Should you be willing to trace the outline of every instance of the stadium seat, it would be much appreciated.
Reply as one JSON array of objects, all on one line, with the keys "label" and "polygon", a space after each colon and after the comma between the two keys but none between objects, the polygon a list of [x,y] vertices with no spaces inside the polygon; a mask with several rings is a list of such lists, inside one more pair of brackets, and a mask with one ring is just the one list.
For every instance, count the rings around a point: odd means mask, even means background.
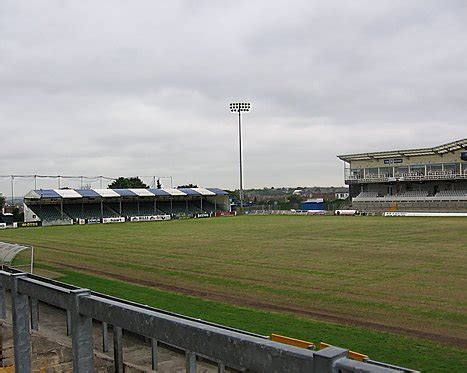
[{"label": "stadium seat", "polygon": [[[155,207],[153,202],[140,202],[138,207],[138,202],[123,202],[122,205],[122,216],[147,216],[164,214],[165,212]],[[119,213],[119,204],[116,204],[116,208],[113,209]],[[159,207],[159,202],[156,207]]]},{"label": "stadium seat", "polygon": [[176,215],[186,215],[190,214],[189,210],[187,208],[186,202],[184,201],[173,201],[172,208],[172,213]]},{"label": "stadium seat", "polygon": [[32,205],[34,206],[29,206],[39,218],[43,221],[56,221],[65,219],[69,219],[69,217],[64,210],[63,214],[61,213],[60,206],[50,205]]},{"label": "stadium seat", "polygon": [[194,213],[206,213],[215,212],[216,210],[215,205],[207,201],[203,200],[202,205],[201,207],[201,201],[195,201],[197,200],[193,201],[189,201],[189,209]]},{"label": "stadium seat", "polygon": [[89,203],[87,204],[74,204],[64,205],[64,210],[71,218],[76,219],[88,219],[106,217],[117,217],[120,215],[104,204],[103,209],[103,215],[101,209],[101,205],[97,203]]},{"label": "stadium seat", "polygon": [[157,209],[163,213],[166,214],[171,214],[170,202],[168,201],[163,202],[161,201],[162,202],[157,202]]},{"label": "stadium seat", "polygon": [[436,196],[441,197],[445,197],[445,196],[449,197],[453,196],[454,197],[463,197],[467,196],[467,190],[444,190],[446,191],[441,191],[436,194]]},{"label": "stadium seat", "polygon": [[467,199],[467,190],[446,190],[438,192],[435,196],[435,198],[444,201],[452,201],[450,200],[459,201],[466,201]]}]

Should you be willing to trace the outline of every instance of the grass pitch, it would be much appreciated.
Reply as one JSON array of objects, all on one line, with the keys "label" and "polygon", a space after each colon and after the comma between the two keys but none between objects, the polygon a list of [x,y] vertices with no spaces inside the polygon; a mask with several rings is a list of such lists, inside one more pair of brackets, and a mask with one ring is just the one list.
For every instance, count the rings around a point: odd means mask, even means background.
[{"label": "grass pitch", "polygon": [[426,372],[467,372],[467,355],[463,349],[440,345],[430,341],[356,327],[318,321],[287,314],[257,310],[178,294],[116,280],[106,279],[65,269],[58,269],[60,275],[59,280],[108,294],[182,314],[261,334],[268,335],[272,332],[312,341],[316,344],[322,341],[349,349],[366,353],[370,358],[416,369]]},{"label": "grass pitch", "polygon": [[37,247],[36,261],[53,267],[67,266],[75,270],[92,272],[99,275],[239,305],[297,314],[302,316],[411,335],[466,348],[467,342],[467,219],[459,218],[312,217],[306,216],[244,216],[232,218],[205,219],[152,223],[137,223],[21,229],[0,231],[0,239],[33,244]]}]

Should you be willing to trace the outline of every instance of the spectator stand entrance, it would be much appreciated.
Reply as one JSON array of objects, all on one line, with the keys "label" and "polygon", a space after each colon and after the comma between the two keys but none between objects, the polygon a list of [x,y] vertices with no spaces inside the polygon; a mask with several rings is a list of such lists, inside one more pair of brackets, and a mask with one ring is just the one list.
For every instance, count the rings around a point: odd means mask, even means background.
[{"label": "spectator stand entrance", "polygon": [[39,222],[43,225],[59,225],[110,222],[169,220],[175,218],[208,217],[221,212],[229,211],[229,204],[228,193],[218,188],[184,188],[176,189],[171,188],[167,189],[44,189],[31,191],[24,197],[24,208],[25,222]]}]

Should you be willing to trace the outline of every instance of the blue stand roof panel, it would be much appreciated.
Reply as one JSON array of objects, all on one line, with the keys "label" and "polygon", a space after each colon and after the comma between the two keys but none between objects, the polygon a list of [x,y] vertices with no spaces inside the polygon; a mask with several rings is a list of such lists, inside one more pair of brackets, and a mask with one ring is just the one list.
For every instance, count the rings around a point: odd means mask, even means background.
[{"label": "blue stand roof panel", "polygon": [[80,194],[82,197],[89,198],[99,198],[101,197],[98,193],[91,189],[76,189],[76,192]]},{"label": "blue stand roof panel", "polygon": [[137,194],[128,189],[112,189],[121,196],[126,197],[132,197],[137,196]]},{"label": "blue stand roof panel", "polygon": [[190,188],[179,188],[177,189],[183,192],[188,195],[195,196],[201,196],[202,194]]},{"label": "blue stand roof panel", "polygon": [[221,189],[217,188],[205,188],[208,190],[216,194],[217,195],[227,195],[229,194],[225,191]]},{"label": "blue stand roof panel", "polygon": [[157,196],[165,196],[170,197],[171,195],[171,194],[161,189],[149,189],[149,191]]},{"label": "blue stand roof panel", "polygon": [[60,199],[61,197],[58,193],[51,189],[41,189],[39,190],[35,190],[35,191],[39,196],[40,194],[40,198],[56,199]]}]

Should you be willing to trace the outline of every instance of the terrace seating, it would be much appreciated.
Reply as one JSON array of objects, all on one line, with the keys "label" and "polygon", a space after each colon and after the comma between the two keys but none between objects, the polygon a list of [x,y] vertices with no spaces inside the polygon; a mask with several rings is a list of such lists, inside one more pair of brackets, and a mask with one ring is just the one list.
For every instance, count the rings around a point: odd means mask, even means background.
[{"label": "terrace seating", "polygon": [[171,201],[166,201],[162,202],[157,202],[157,210],[161,212],[158,213],[165,214],[186,215],[193,213],[190,204],[187,211],[186,201],[172,201],[172,206],[170,202]]},{"label": "terrace seating", "polygon": [[188,211],[192,213],[204,213],[205,211],[195,204],[193,202],[189,202],[188,207]]},{"label": "terrace seating", "polygon": [[[158,208],[154,208],[154,202],[140,202],[138,208],[138,203],[134,202],[123,202],[122,205],[122,216],[147,216],[164,214],[166,213]],[[116,211],[119,212],[119,204],[116,203],[117,207]]]},{"label": "terrace seating", "polygon": [[96,216],[92,216],[91,212],[95,210],[91,208],[95,205],[86,205],[86,211],[84,205],[80,204],[73,204],[71,205],[66,205],[64,206],[64,210],[68,215],[74,219],[81,219],[92,218],[96,217],[97,218],[101,216],[100,206],[96,205],[96,209],[98,206],[98,212],[94,215]]},{"label": "terrace seating", "polygon": [[[157,205],[158,209],[162,210],[164,213],[177,215],[184,216],[191,215],[197,213],[203,213],[204,211],[199,207],[199,202],[191,201],[188,202],[188,207],[186,201],[172,201],[172,207],[170,202],[159,202]],[[203,206],[204,208],[204,201]]]},{"label": "terrace seating", "polygon": [[444,201],[452,201],[450,200],[457,201],[467,201],[467,190],[445,190],[437,193],[435,196],[436,199]]},{"label": "terrace seating", "polygon": [[385,195],[382,200],[389,201],[424,201],[428,196],[428,191],[408,191],[395,195]]},{"label": "terrace seating", "polygon": [[407,191],[398,195],[403,198],[404,197],[422,197],[420,198],[427,197],[428,195],[428,191]]},{"label": "terrace seating", "polygon": [[[213,204],[209,202],[203,200],[203,210],[206,212],[215,212],[216,210],[216,206]],[[218,207],[217,209],[219,209]]]},{"label": "terrace seating", "polygon": [[93,203],[91,204],[74,204],[64,205],[64,210],[71,218],[76,219],[86,219],[106,217],[118,217],[119,215],[109,207],[105,205],[103,207],[103,215],[102,213],[100,204]]},{"label": "terrace seating", "polygon": [[115,202],[110,202],[112,203],[105,203],[104,206],[110,209],[117,214],[117,216],[121,215],[119,214],[120,208],[120,204]]},{"label": "terrace seating", "polygon": [[62,215],[60,208],[56,206],[52,205],[32,205],[34,206],[29,206],[39,218],[43,221],[56,221],[65,219],[69,219],[69,216],[67,216],[66,211]]},{"label": "terrace seating", "polygon": [[203,202],[203,208],[201,208],[201,201],[190,201],[188,204],[188,209],[194,213],[198,213],[211,212],[215,211],[214,209],[214,205],[211,204],[211,203],[204,201]]},{"label": "terrace seating", "polygon": [[119,217],[120,215],[115,211],[104,204],[103,207],[103,212],[104,216],[102,217]]},{"label": "terrace seating", "polygon": [[121,214],[124,216],[139,216],[140,214],[138,210],[138,206],[137,203],[133,202],[129,203],[125,202],[126,203],[122,203],[122,207]]},{"label": "terrace seating", "polygon": [[138,207],[138,202],[122,202],[120,215],[120,203],[116,202],[103,203],[101,212],[101,203],[71,203],[63,205],[63,216],[60,210],[60,206],[54,205],[43,205],[31,206],[34,212],[42,221],[51,221],[67,219],[95,219],[125,216],[145,216],[169,214],[184,216],[189,216],[202,213],[215,211],[214,205],[206,201],[203,201],[203,208],[201,208],[201,202],[196,200],[191,201],[184,201],[172,201],[172,207],[170,201],[158,201],[155,210],[153,202],[140,202]]},{"label": "terrace seating", "polygon": [[383,202],[388,201],[421,201],[425,200],[428,196],[428,191],[409,191],[395,195],[388,194],[382,197],[379,197],[377,192],[363,192],[353,199],[355,201],[369,202],[373,201],[377,202],[379,201]]},{"label": "terrace seating", "polygon": [[139,206],[140,210],[140,215],[146,215],[163,214],[163,212],[157,209],[155,211],[154,207],[154,203],[152,202],[144,202],[139,204],[141,205]]},{"label": "terrace seating", "polygon": [[172,213],[178,215],[186,215],[190,213],[189,209],[188,211],[187,209],[186,202],[184,201],[173,201],[172,208]]},{"label": "terrace seating", "polygon": [[170,214],[171,212],[171,206],[169,201],[163,201],[165,202],[160,201],[162,202],[157,202],[157,209],[162,212],[160,213],[166,214]]},{"label": "terrace seating", "polygon": [[467,196],[467,190],[443,190],[445,191],[441,191],[436,194],[436,197],[463,197]]},{"label": "terrace seating", "polygon": [[439,192],[434,196],[429,196],[428,191],[409,191],[395,195],[386,195],[383,197],[378,197],[375,193],[367,192],[362,193],[352,200],[358,203],[368,204],[373,202],[377,203],[404,202],[416,204],[421,208],[425,206],[426,204],[447,201],[458,201],[460,202],[467,201],[467,190],[445,190]]}]

